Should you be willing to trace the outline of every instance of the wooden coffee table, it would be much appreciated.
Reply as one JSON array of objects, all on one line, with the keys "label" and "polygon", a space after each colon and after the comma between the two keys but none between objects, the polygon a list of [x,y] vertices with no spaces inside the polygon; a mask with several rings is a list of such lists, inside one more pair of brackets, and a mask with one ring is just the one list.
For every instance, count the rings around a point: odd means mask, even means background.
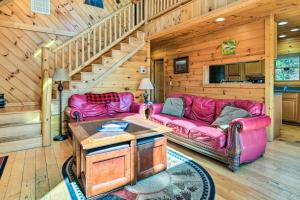
[{"label": "wooden coffee table", "polygon": [[[143,147],[137,146],[137,142],[143,139],[156,137],[172,131],[166,127],[138,117],[128,116],[130,117],[103,119],[102,120],[74,123],[70,123],[69,126],[71,130],[73,138],[73,144],[74,170],[77,177],[81,182],[84,187],[87,197],[92,196],[98,193],[102,193],[128,183],[135,185],[138,177],[145,177],[163,170],[166,169],[166,138],[163,137],[158,141],[151,144],[151,148],[149,151],[149,145]],[[130,122],[128,128],[123,132],[97,132],[96,128],[100,126],[104,123],[113,120],[122,120]],[[110,176],[115,176],[119,179],[115,182],[115,186],[103,186],[103,189],[93,190],[91,182],[106,178],[108,177],[100,177],[101,173],[107,172],[114,173]],[[128,147],[119,151],[114,151],[114,154],[108,154],[111,152],[107,152],[95,158],[97,156],[89,156],[88,152],[93,149],[97,149],[118,144],[123,144],[125,143],[129,144]],[[125,177],[117,177],[118,172],[106,168],[105,166],[111,167],[119,161],[119,165],[126,163],[124,166],[124,170],[121,174]],[[99,179],[95,178],[95,173],[99,168]],[[103,161],[104,165],[98,166],[99,160]],[[156,164],[150,170],[147,168],[154,163]],[[145,159],[151,160],[150,165]],[[114,156],[114,159],[113,159],[108,156]],[[144,157],[144,161],[140,159]],[[101,188],[98,184],[97,188]]]}]

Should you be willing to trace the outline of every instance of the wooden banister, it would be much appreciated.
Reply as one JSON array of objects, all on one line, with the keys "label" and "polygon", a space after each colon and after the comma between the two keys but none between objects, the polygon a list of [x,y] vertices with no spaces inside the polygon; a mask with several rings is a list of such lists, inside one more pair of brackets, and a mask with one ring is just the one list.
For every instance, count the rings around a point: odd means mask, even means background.
[{"label": "wooden banister", "polygon": [[135,4],[131,3],[107,16],[99,22],[92,26],[88,29],[57,47],[51,50],[51,55],[50,57],[54,59],[54,62],[50,62],[51,64],[50,68],[53,70],[56,68],[65,68],[69,70],[69,77],[77,73],[86,66],[124,39],[134,31],[138,29],[145,22],[144,13],[144,0]]}]

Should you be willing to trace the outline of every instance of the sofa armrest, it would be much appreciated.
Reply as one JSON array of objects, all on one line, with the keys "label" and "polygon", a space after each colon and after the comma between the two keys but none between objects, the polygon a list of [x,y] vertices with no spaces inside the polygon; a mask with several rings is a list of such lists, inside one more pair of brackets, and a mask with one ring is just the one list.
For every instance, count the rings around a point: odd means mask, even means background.
[{"label": "sofa armrest", "polygon": [[163,104],[152,104],[149,106],[150,112],[150,117],[152,115],[161,113],[162,107],[163,109]]},{"label": "sofa armrest", "polygon": [[267,141],[266,134],[266,128],[271,124],[271,118],[268,116],[254,116],[256,117],[243,118],[239,118],[232,121],[228,130],[227,145],[228,156],[228,160],[229,168],[233,171],[237,171],[239,164],[249,162],[254,160],[261,156],[265,151]]},{"label": "sofa armrest", "polygon": [[78,121],[82,121],[83,119],[83,115],[81,111],[79,110],[81,109],[68,107],[66,110],[67,115],[71,118],[77,119],[75,120]]},{"label": "sofa armrest", "polygon": [[137,113],[141,115],[142,117],[146,118],[145,112],[147,108],[147,105],[144,103],[138,103],[134,102],[134,104],[133,102],[130,108],[130,112],[133,113]]},{"label": "sofa armrest", "polygon": [[268,127],[271,123],[271,118],[268,116],[257,116],[253,117],[245,118],[240,118],[236,119],[231,122],[230,127],[238,126],[239,131],[240,133],[254,130]]}]

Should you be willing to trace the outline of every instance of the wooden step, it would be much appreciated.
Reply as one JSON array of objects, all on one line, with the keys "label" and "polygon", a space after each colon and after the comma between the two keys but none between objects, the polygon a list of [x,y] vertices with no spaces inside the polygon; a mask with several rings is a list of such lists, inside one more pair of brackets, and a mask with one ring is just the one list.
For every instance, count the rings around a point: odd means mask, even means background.
[{"label": "wooden step", "polygon": [[15,137],[23,135],[40,135],[41,133],[41,124],[40,122],[37,122],[33,123],[15,123],[1,124],[0,127],[0,138],[5,137]]},{"label": "wooden step", "polygon": [[21,106],[19,107],[9,107],[2,109],[0,109],[0,125],[5,124],[15,124],[13,123],[19,124],[38,123],[40,122],[40,108],[36,106]]},{"label": "wooden step", "polygon": [[21,136],[11,137],[0,137],[0,153],[6,153],[14,151],[18,151],[28,149],[40,147],[42,146],[42,135],[19,135]]}]

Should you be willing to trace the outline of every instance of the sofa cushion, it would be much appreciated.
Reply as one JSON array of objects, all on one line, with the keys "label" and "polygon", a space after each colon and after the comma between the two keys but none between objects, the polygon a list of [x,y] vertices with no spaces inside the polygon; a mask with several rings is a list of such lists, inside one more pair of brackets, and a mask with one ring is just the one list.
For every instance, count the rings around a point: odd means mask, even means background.
[{"label": "sofa cushion", "polygon": [[107,104],[107,109],[109,114],[120,113],[125,112],[129,112],[130,110],[131,105],[134,101],[134,97],[132,93],[128,92],[121,92],[123,93],[118,93],[120,101],[118,102],[111,102]]},{"label": "sofa cushion", "polygon": [[204,126],[199,126],[201,127],[196,127],[191,129],[189,135],[189,139],[192,139],[193,141],[203,143],[215,149],[220,149],[225,147],[226,143],[226,135],[219,129],[214,127]]},{"label": "sofa cushion", "polygon": [[258,102],[254,101],[246,100],[235,100],[234,105],[236,107],[241,108],[248,111],[250,113],[254,116],[257,116],[262,114],[263,108],[262,104]]},{"label": "sofa cushion", "polygon": [[105,104],[84,104],[82,105],[80,110],[84,118],[85,117],[98,116],[102,116],[107,114],[107,108]]},{"label": "sofa cushion", "polygon": [[184,99],[180,97],[181,98],[177,98],[169,97],[171,98],[167,98],[164,104],[162,109],[161,114],[165,114],[174,116],[179,117],[183,117],[185,109],[185,104]]},{"label": "sofa cushion", "polygon": [[179,118],[174,116],[162,114],[153,114],[155,115],[151,115],[150,120],[158,123],[163,125],[167,125],[167,123],[173,120],[175,120]]},{"label": "sofa cushion", "polygon": [[186,117],[187,118],[190,114],[192,107],[193,99],[193,95],[183,94],[174,94],[169,97],[183,97],[185,101],[185,110],[184,117]]},{"label": "sofa cushion", "polygon": [[215,114],[215,100],[210,98],[202,97],[194,97],[193,100],[192,109],[190,114],[188,118],[195,120],[200,120],[205,121],[211,123],[213,122]]},{"label": "sofa cushion", "polygon": [[243,109],[231,106],[225,106],[221,113],[211,125],[219,128],[226,132],[229,127],[229,123],[230,124],[232,120],[239,118],[250,117],[251,115],[249,112]]},{"label": "sofa cushion", "polygon": [[183,118],[179,119],[179,118],[168,122],[167,125],[168,127],[172,128],[175,133],[179,135],[181,135],[188,138],[189,132],[192,128],[203,126],[210,126],[210,124],[204,121],[200,121]]}]

